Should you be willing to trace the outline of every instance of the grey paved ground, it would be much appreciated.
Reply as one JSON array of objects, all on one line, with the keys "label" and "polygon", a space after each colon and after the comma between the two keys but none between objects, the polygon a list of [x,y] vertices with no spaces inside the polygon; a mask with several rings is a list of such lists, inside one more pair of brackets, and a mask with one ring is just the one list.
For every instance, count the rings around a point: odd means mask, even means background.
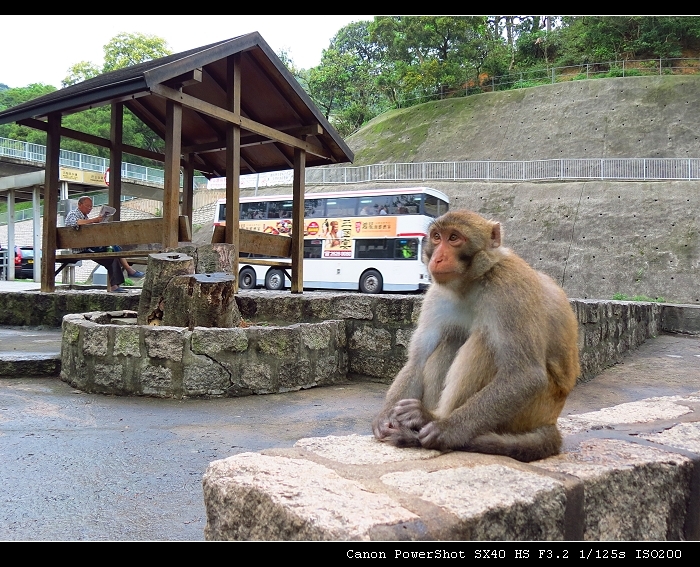
[{"label": "grey paved ground", "polygon": [[[205,519],[200,479],[210,461],[238,453],[272,447],[289,447],[300,437],[369,433],[371,418],[380,406],[387,385],[363,382],[286,394],[233,399],[172,401],[147,398],[124,398],[85,394],[56,379],[20,377],[0,379],[0,506],[0,540],[102,540],[202,540]],[[564,414],[582,412],[649,397],[700,391],[700,339],[677,336],[662,336],[649,341],[630,358],[588,383],[579,385],[570,396]],[[8,337],[0,335],[0,345],[9,345]]]}]

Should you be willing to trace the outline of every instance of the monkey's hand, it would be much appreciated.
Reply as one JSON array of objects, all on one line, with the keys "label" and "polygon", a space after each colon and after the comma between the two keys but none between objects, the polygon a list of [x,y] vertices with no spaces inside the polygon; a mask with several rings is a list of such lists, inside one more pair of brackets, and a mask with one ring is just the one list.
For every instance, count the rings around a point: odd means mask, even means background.
[{"label": "monkey's hand", "polygon": [[417,399],[402,399],[396,403],[392,411],[392,415],[399,423],[402,426],[417,432],[434,418],[433,416],[425,410],[421,400]]},{"label": "monkey's hand", "polygon": [[390,415],[379,414],[373,421],[372,426],[373,432],[376,438],[381,441],[385,441],[389,437],[398,429],[398,423],[394,420],[392,420]]},{"label": "monkey's hand", "polygon": [[403,426],[393,416],[393,411],[388,415],[381,415],[376,418],[373,423],[373,432],[375,436],[379,441],[386,442],[397,447],[420,447],[420,443],[417,438],[417,431]]},{"label": "monkey's hand", "polygon": [[422,447],[429,449],[443,450],[451,447],[446,438],[445,439],[444,429],[440,421],[431,421],[421,428],[417,435],[418,440]]}]

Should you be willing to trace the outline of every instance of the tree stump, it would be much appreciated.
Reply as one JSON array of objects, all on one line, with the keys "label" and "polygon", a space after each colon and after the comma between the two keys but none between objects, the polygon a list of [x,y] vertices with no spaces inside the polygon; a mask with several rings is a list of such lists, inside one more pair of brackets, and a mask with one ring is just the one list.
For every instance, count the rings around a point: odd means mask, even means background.
[{"label": "tree stump", "polygon": [[166,287],[174,276],[193,274],[195,270],[195,263],[191,256],[175,252],[149,254],[147,270],[140,298],[137,321],[139,325],[162,325],[163,311],[163,301]]},{"label": "tree stump", "polygon": [[193,328],[197,326],[204,327],[215,327],[228,328],[237,326],[242,319],[236,303],[234,291],[235,283],[235,275],[220,272],[220,273],[184,275],[173,277],[164,291],[163,325]]},{"label": "tree stump", "polygon": [[175,251],[181,253],[192,256],[195,260],[195,273],[214,273],[221,272],[232,273],[235,259],[235,248],[232,244],[220,243],[211,244],[179,246]]}]

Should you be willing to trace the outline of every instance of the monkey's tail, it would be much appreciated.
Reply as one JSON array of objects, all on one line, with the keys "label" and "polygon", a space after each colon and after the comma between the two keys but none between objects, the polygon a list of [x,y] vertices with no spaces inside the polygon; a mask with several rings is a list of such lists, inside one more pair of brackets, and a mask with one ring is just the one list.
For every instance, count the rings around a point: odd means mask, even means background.
[{"label": "monkey's tail", "polygon": [[529,432],[517,434],[504,434],[490,433],[474,438],[465,449],[474,452],[503,455],[525,462],[538,460],[559,454],[562,442],[560,433],[555,425],[545,425]]}]

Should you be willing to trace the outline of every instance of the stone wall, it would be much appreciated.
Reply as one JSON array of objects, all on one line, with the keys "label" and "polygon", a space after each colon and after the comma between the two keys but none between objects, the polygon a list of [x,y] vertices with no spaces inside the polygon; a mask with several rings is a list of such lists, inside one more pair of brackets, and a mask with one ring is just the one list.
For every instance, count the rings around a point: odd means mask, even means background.
[{"label": "stone wall", "polygon": [[[302,296],[294,296],[284,292],[274,293],[242,293],[238,298],[242,316],[262,320],[280,318],[291,321],[321,320],[325,318],[340,318],[345,320],[347,334],[348,370],[351,375],[356,374],[390,382],[406,361],[407,348],[420,311],[423,295],[401,295],[383,296],[347,294],[306,293]],[[661,325],[663,309],[671,309],[700,314],[700,308],[693,306],[670,306],[654,303],[603,301],[572,299],[570,301],[579,322],[579,350],[581,355],[582,381],[589,380],[605,368],[620,362],[627,351],[635,349],[647,339],[664,330]]]},{"label": "stone wall", "polygon": [[331,384],[345,379],[347,370],[346,341],[343,321],[325,321],[317,323],[301,323],[284,327],[253,326],[246,328],[196,328],[192,330],[176,327],[135,325],[135,312],[70,314],[64,318],[61,360],[61,379],[85,392],[124,395],[146,395],[158,397],[235,396],[284,392]]},{"label": "stone wall", "polygon": [[57,291],[53,293],[45,293],[38,291],[6,292],[0,292],[0,325],[7,326],[48,327],[60,327],[64,316],[70,314],[100,311],[137,310],[140,294],[109,294],[102,290],[83,290],[79,291]]},{"label": "stone wall", "polygon": [[[328,321],[337,326],[334,347],[338,353],[338,367],[343,376],[368,378],[390,383],[406,361],[408,345],[419,315],[423,295],[369,295],[346,293],[309,292],[302,295],[292,295],[287,292],[241,292],[237,297],[238,306],[244,319],[258,330],[253,333],[267,336],[268,354],[277,360],[273,374],[299,374],[301,387],[321,383],[318,377],[310,378],[304,362],[297,368],[289,360],[300,355],[288,350],[288,345],[274,329],[273,325],[318,324]],[[625,354],[661,332],[700,334],[700,306],[572,299],[571,304],[579,322],[579,347],[582,373],[579,381],[589,380],[607,367],[620,362]],[[76,313],[109,312],[138,309],[139,296],[110,294],[98,291],[47,293],[36,292],[0,293],[0,326],[58,326],[65,315]],[[214,337],[232,337],[237,330],[170,330],[188,346],[178,347],[178,352],[191,352],[202,367],[225,366],[233,375],[244,374],[249,370],[234,368],[234,362],[220,360],[206,349],[201,352],[191,350],[190,337],[208,333],[214,346],[221,342]],[[263,393],[263,387],[249,387],[247,377],[242,384],[221,389],[223,395],[239,395],[237,391]],[[177,385],[169,385],[174,395],[194,395],[194,390],[183,382],[184,376]],[[109,365],[151,356],[139,339],[139,351],[118,362],[110,359]],[[150,331],[136,329],[127,332],[136,334],[160,332],[149,327]],[[142,393],[147,393],[134,383],[127,388]],[[103,347],[114,343],[114,336],[110,334]],[[203,395],[214,395],[215,386]],[[228,347],[212,346],[225,352]],[[294,346],[302,339],[292,338]],[[111,330],[121,336],[125,331]],[[135,373],[134,361],[128,363]],[[92,361],[93,367],[104,363]],[[86,364],[85,359],[74,368]]]}]

